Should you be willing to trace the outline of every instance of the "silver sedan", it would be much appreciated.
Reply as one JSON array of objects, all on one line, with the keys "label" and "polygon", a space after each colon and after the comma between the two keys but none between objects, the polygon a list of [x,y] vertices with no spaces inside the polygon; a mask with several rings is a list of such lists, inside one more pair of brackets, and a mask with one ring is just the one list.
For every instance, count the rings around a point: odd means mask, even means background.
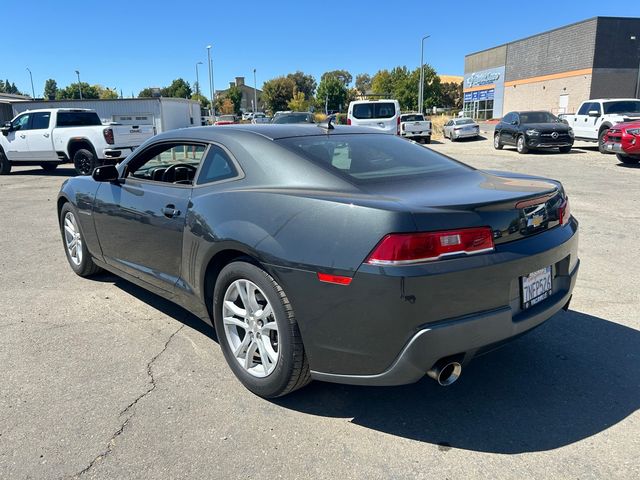
[{"label": "silver sedan", "polygon": [[457,118],[451,120],[444,125],[443,133],[445,138],[449,138],[452,142],[461,138],[470,138],[479,136],[479,126],[472,118]]}]

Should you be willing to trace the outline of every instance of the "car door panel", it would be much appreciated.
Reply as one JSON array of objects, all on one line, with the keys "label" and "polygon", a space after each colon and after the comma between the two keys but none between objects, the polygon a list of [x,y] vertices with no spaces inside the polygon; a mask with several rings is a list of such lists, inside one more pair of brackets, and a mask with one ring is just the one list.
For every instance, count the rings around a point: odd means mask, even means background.
[{"label": "car door panel", "polygon": [[27,137],[29,152],[29,156],[31,160],[40,160],[44,161],[57,160],[58,158],[54,148],[49,128],[51,112],[34,112],[31,121],[31,128],[24,132]]},{"label": "car door panel", "polygon": [[29,114],[23,114],[12,121],[12,126],[13,128],[6,137],[7,148],[5,152],[7,158],[11,161],[30,160],[29,153],[28,134],[28,128],[30,120]]},{"label": "car door panel", "polygon": [[182,246],[185,220],[191,194],[191,187],[128,178],[121,183],[103,183],[98,190],[94,208],[94,220],[105,262],[132,275],[167,291],[172,291],[181,273]]}]

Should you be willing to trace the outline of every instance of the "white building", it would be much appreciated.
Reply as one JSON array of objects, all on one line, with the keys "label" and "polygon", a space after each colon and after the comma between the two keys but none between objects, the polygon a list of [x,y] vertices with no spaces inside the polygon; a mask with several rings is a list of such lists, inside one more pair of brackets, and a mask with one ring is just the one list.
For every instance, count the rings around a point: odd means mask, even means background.
[{"label": "white building", "polygon": [[95,110],[104,123],[116,122],[127,125],[153,125],[157,133],[175,129],[201,125],[201,110],[199,102],[186,99],[162,97],[156,98],[130,98],[126,99],[54,100],[50,101],[40,100],[12,102],[13,111],[14,115],[30,110],[45,108],[83,108]]}]

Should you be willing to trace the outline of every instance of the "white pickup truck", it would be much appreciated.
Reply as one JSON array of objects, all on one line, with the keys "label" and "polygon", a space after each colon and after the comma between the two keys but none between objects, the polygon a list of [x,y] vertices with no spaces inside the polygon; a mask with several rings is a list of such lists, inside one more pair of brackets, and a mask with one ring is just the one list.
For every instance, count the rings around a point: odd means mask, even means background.
[{"label": "white pickup truck", "polygon": [[95,111],[86,109],[61,109],[40,109],[23,112],[0,128],[0,174],[9,174],[12,165],[39,165],[46,171],[53,171],[60,163],[73,162],[77,173],[81,175],[89,175],[96,166],[106,163],[115,163],[123,159],[143,142],[154,135],[154,127],[149,125],[134,126],[114,124],[104,125]]},{"label": "white pickup truck", "polygon": [[616,124],[633,120],[640,119],[640,99],[596,99],[586,101],[582,103],[576,114],[564,114],[559,117],[568,124],[573,129],[575,136],[575,140],[594,142],[598,143],[599,149],[602,153],[606,153],[604,149],[604,137],[608,129]]},{"label": "white pickup truck", "polygon": [[432,132],[431,121],[425,120],[423,115],[418,113],[408,113],[406,114],[401,114],[399,121],[400,121],[400,135],[405,138],[412,139],[429,144],[431,140],[431,134]]}]

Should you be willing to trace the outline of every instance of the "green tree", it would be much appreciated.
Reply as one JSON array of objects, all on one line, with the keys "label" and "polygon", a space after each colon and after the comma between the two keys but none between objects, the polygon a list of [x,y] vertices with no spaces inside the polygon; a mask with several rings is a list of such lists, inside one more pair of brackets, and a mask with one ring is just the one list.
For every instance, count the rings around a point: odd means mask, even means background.
[{"label": "green tree", "polygon": [[387,96],[393,96],[393,89],[394,91],[393,83],[390,72],[387,69],[378,71],[373,77],[371,84],[371,88],[373,92],[378,95]]},{"label": "green tree", "polygon": [[80,97],[79,86],[82,91],[82,99],[99,99],[99,90],[96,85],[92,86],[85,82],[81,82],[80,84],[76,83],[72,83],[63,89],[58,89],[56,96],[56,100],[75,99],[79,99]]},{"label": "green tree", "polygon": [[47,79],[44,86],[44,95],[45,99],[52,100],[56,99],[56,94],[58,90],[57,83],[54,79]]},{"label": "green tree", "polygon": [[346,106],[349,93],[343,79],[333,75],[333,72],[328,72],[323,75],[317,90],[316,103],[318,108],[323,111],[328,110],[341,110]]},{"label": "green tree", "polygon": [[148,98],[153,97],[154,91],[154,89],[150,87],[147,87],[140,91],[138,95],[138,98]]},{"label": "green tree", "polygon": [[277,111],[286,110],[288,106],[288,102],[293,98],[295,83],[292,79],[284,77],[278,77],[264,82],[263,89],[263,101],[267,108],[271,113],[275,113]]},{"label": "green tree", "polygon": [[326,72],[321,76],[321,83],[326,77],[330,76],[338,79],[342,83],[344,87],[348,87],[352,80],[352,75],[346,70],[336,70],[332,71]]},{"label": "green tree", "polygon": [[304,93],[294,88],[294,92],[293,97],[288,103],[288,108],[293,111],[304,112],[308,111],[309,107],[309,103],[306,99]]},{"label": "green tree", "polygon": [[20,95],[22,94],[18,89],[15,84],[10,82],[8,78],[4,82],[0,80],[0,93],[3,93]]},{"label": "green tree", "polygon": [[188,82],[181,78],[173,80],[170,86],[166,87],[161,90],[161,96],[165,97],[178,98],[190,98],[192,94],[191,88]]},{"label": "green tree", "polygon": [[372,86],[372,80],[370,75],[366,73],[356,75],[355,88],[358,94],[363,95],[367,93],[367,91],[371,90]]},{"label": "green tree", "polygon": [[191,96],[191,100],[194,100],[199,102],[202,108],[208,108],[210,103],[208,99],[202,95],[200,94],[194,94]]},{"label": "green tree", "polygon": [[241,114],[241,103],[243,94],[241,89],[238,86],[234,85],[228,89],[226,93],[226,97],[232,102],[235,114]]},{"label": "green tree", "polygon": [[315,93],[317,85],[315,78],[311,75],[307,74],[301,71],[297,71],[294,73],[288,74],[286,78],[293,80],[297,89],[297,91],[303,93],[306,99],[311,99]]},{"label": "green tree", "polygon": [[441,84],[442,106],[452,108],[461,109],[463,105],[463,86],[462,82],[458,83],[452,82],[451,82]]},{"label": "green tree", "polygon": [[119,98],[119,96],[118,92],[114,89],[113,89],[106,87],[106,88],[99,85],[95,85],[95,86],[98,90],[100,100],[101,99],[115,99]]}]

